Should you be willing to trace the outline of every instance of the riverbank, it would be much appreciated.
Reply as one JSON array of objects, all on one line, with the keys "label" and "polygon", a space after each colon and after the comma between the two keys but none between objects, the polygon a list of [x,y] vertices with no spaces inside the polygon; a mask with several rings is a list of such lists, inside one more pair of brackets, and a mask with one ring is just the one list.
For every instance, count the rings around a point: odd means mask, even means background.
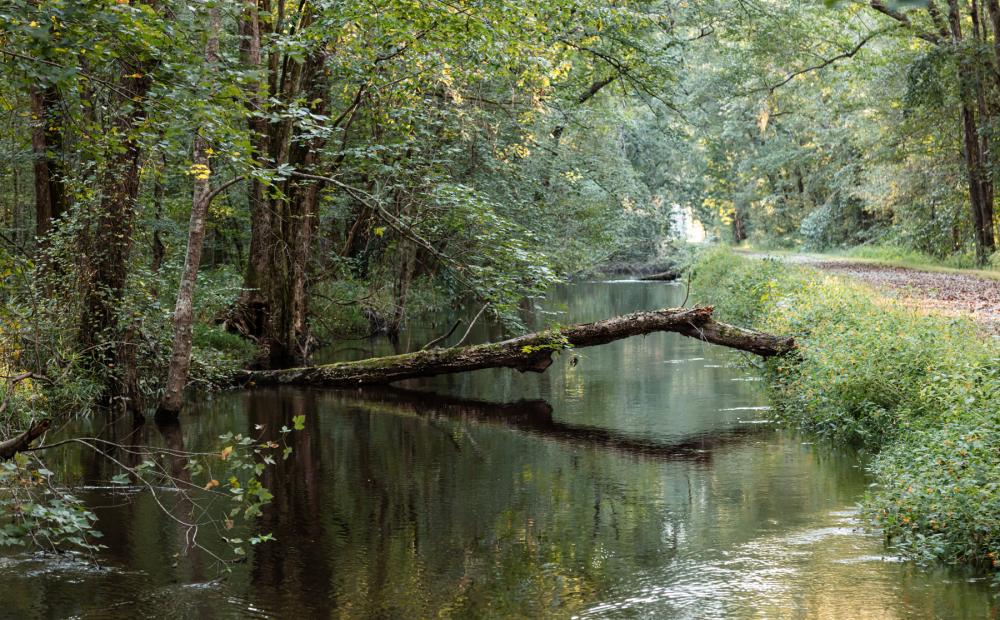
[{"label": "riverbank", "polygon": [[968,316],[977,322],[987,335],[1000,335],[1000,272],[991,270],[958,269],[940,265],[875,258],[860,258],[848,256],[776,252],[747,252],[736,250],[739,254],[755,258],[773,258],[789,264],[802,265],[863,282],[881,294],[893,297],[905,305],[923,312],[956,317]]},{"label": "riverbank", "polygon": [[800,250],[753,246],[744,244],[733,249],[739,253],[775,256],[791,262],[801,262],[810,263],[826,261],[840,261],[853,263],[905,268],[914,270],[941,273],[956,273],[974,276],[983,279],[1000,279],[1000,254],[985,265],[978,264],[973,254],[957,254],[943,259],[909,249],[890,245],[861,245],[844,249],[819,252],[805,252]]},{"label": "riverbank", "polygon": [[705,252],[695,265],[693,296],[697,302],[715,304],[721,319],[795,337],[800,347],[795,357],[767,363],[766,376],[778,413],[787,423],[836,442],[859,444],[876,454],[869,469],[875,483],[865,501],[865,514],[883,530],[890,544],[911,558],[996,568],[1000,551],[1000,379],[1000,360],[971,319],[928,314],[877,293],[864,285],[805,266],[738,256],[729,250],[717,249]]}]

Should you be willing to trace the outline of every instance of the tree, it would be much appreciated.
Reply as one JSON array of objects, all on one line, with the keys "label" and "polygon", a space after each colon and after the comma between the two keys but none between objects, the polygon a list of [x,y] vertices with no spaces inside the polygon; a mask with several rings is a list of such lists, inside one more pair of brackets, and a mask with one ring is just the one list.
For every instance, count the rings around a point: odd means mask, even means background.
[{"label": "tree", "polygon": [[[211,187],[211,148],[201,129],[195,133],[193,163],[190,169],[194,184],[186,257],[173,316],[173,343],[164,391],[157,410],[158,415],[176,415],[181,409],[191,361],[194,315],[194,296],[203,248],[207,215],[210,202],[216,194]],[[216,67],[219,61],[219,33],[221,29],[221,8],[216,4],[208,9],[208,30],[205,51],[205,58],[210,80],[218,74]]]}]

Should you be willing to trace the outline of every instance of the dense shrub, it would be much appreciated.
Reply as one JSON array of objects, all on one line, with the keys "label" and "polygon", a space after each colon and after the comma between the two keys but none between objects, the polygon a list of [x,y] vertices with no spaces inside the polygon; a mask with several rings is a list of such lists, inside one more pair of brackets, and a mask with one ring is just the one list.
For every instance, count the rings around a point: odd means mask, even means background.
[{"label": "dense shrub", "polygon": [[897,548],[914,558],[995,566],[1000,549],[1000,360],[995,347],[967,320],[922,315],[900,307],[864,287],[807,268],[737,257],[726,250],[711,250],[698,260],[693,288],[698,301],[715,304],[720,318],[796,337],[799,347],[794,355],[768,362],[765,370],[778,413],[789,424],[838,442],[858,443],[877,454],[869,467],[875,483],[865,502],[867,513]]}]

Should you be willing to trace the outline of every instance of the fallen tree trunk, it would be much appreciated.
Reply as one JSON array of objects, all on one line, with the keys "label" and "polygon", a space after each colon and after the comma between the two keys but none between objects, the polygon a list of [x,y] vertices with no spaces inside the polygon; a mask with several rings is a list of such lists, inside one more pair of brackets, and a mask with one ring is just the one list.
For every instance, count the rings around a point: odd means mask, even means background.
[{"label": "fallen tree trunk", "polygon": [[640,312],[586,324],[581,324],[529,334],[501,342],[443,349],[424,350],[406,354],[310,367],[276,370],[243,371],[238,378],[242,383],[268,385],[288,384],[333,387],[351,387],[386,384],[401,380],[500,367],[512,368],[524,372],[542,372],[551,365],[553,352],[604,344],[627,337],[665,331],[679,333],[690,337],[767,357],[786,353],[794,348],[793,339],[740,328],[712,320],[712,307],[699,307]]},{"label": "fallen tree trunk", "polygon": [[637,278],[641,281],[675,281],[681,277],[681,274],[675,271],[669,270],[644,276]]}]

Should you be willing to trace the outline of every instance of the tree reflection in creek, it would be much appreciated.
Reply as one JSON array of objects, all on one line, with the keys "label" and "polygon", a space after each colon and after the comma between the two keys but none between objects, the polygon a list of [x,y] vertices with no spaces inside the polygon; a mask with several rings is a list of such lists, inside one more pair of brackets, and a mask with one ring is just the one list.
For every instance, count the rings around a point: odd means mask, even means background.
[{"label": "tree reflection in creek", "polygon": [[[181,530],[142,493],[125,497],[95,490],[86,497],[97,509],[108,549],[101,558],[107,569],[15,556],[0,560],[0,591],[15,593],[4,603],[16,616],[299,617],[417,618],[432,617],[861,617],[869,609],[878,617],[988,617],[994,608],[989,588],[962,575],[936,574],[886,560],[879,536],[858,532],[853,510],[868,483],[858,456],[845,450],[811,445],[766,423],[765,396],[730,354],[679,336],[660,334],[589,349],[574,366],[564,356],[541,376],[495,370],[433,379],[398,389],[354,393],[283,389],[220,394],[195,404],[176,428],[114,429],[119,439],[132,432],[136,442],[206,450],[225,431],[260,432],[273,439],[296,416],[306,416],[306,431],[293,434],[293,454],[264,480],[275,496],[258,525],[275,535],[221,581],[204,558],[185,554]],[[538,328],[551,318],[569,323],[681,303],[683,289],[667,285],[592,283],[557,288],[544,303],[546,310],[569,309],[557,316],[526,309],[526,321]],[[340,358],[417,347],[439,334],[440,327],[406,332],[400,342],[371,341],[364,351],[330,353]],[[60,466],[84,480],[106,480],[111,473],[88,453],[67,452]],[[498,327],[482,324],[473,333],[474,342],[501,337]]]}]

